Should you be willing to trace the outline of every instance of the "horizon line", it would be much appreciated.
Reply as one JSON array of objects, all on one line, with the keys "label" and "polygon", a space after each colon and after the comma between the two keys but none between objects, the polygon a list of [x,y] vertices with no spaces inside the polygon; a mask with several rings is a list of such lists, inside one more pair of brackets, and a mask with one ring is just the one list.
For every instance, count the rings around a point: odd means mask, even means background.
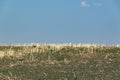
[{"label": "horizon line", "polygon": [[38,46],[45,45],[48,46],[46,45],[51,46],[55,46],[59,45],[64,46],[115,46],[120,47],[120,44],[105,44],[91,43],[16,43],[12,44],[0,44],[0,46],[35,46],[33,45]]}]

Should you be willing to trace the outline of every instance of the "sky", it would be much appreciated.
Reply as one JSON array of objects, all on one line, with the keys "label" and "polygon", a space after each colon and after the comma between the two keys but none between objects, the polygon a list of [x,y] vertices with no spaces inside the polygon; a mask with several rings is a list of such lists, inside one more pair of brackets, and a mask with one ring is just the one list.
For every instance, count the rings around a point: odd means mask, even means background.
[{"label": "sky", "polygon": [[27,43],[86,43],[107,44],[120,44],[120,0],[0,0],[0,44],[15,44],[22,43],[20,44]]}]

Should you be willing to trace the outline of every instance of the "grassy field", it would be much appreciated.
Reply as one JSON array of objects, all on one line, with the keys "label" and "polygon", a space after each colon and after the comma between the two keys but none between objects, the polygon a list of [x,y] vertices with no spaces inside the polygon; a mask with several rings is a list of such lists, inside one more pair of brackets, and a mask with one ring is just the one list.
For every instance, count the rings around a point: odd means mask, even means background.
[{"label": "grassy field", "polygon": [[30,45],[24,46],[20,45],[22,46],[0,46],[0,80],[120,80],[120,47],[118,46],[95,46],[93,45],[89,46],[85,46],[65,45],[40,45]]}]

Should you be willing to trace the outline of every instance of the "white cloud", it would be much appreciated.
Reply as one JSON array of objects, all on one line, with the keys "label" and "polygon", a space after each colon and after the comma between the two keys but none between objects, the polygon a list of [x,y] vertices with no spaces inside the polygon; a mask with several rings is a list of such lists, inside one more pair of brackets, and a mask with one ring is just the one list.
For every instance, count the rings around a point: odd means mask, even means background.
[{"label": "white cloud", "polygon": [[90,5],[85,1],[83,1],[80,3],[82,7],[90,7]]},{"label": "white cloud", "polygon": [[80,7],[93,7],[91,6],[96,7],[101,7],[103,4],[102,3],[94,2],[90,4],[90,2],[89,4],[86,0],[82,0],[84,1],[81,1],[80,5],[82,6]]}]

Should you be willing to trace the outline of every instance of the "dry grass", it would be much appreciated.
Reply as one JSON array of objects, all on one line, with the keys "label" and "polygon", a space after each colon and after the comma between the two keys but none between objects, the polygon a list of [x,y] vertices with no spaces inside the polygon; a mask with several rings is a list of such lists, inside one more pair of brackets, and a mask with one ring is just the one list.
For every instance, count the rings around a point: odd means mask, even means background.
[{"label": "dry grass", "polygon": [[120,80],[120,47],[118,46],[108,46],[84,45],[77,45],[67,44],[63,45],[57,44],[59,45],[52,44],[48,44],[50,45],[29,45],[21,46],[23,45],[17,46],[0,46],[0,80]]}]

